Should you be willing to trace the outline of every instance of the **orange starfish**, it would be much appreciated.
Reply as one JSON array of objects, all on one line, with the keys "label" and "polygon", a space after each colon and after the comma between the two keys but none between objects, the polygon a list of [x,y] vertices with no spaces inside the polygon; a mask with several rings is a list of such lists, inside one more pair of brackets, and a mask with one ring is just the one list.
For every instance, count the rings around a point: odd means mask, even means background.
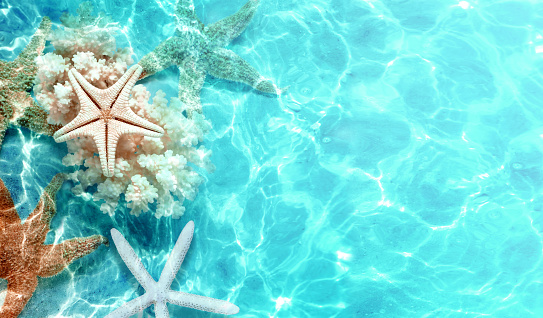
[{"label": "orange starfish", "polygon": [[44,277],[55,276],[75,260],[92,252],[102,244],[108,245],[108,240],[99,234],[84,238],[76,238],[65,241],[60,244],[44,245],[43,243],[49,230],[50,222],[56,213],[55,194],[66,179],[65,174],[57,174],[45,189],[36,207],[23,224],[22,224],[8,190],[0,178],[0,278],[8,280],[8,288],[6,297],[3,305],[0,309],[0,318],[13,318],[17,317],[31,297],[38,284],[37,276]]}]

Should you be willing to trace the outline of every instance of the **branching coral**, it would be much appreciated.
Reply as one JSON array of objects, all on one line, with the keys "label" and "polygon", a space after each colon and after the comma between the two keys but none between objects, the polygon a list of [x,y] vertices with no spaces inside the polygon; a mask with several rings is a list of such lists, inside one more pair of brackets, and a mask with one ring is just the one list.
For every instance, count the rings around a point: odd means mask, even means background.
[{"label": "branching coral", "polygon": [[[149,210],[148,203],[157,202],[155,217],[167,216],[180,217],[184,211],[183,202],[185,198],[192,200],[196,195],[198,187],[205,180],[194,170],[195,166],[211,172],[215,169],[209,159],[211,152],[199,144],[211,126],[200,113],[190,118],[185,117],[186,107],[175,97],[168,103],[163,92],[159,91],[149,105],[150,93],[141,85],[135,85],[128,104],[136,114],[145,119],[164,128],[165,134],[160,138],[150,138],[137,135],[125,135],[119,139],[113,177],[107,178],[103,175],[95,144],[91,139],[84,137],[67,142],[69,153],[62,161],[66,166],[79,165],[86,167],[69,175],[75,183],[74,193],[81,193],[96,185],[96,189],[92,195],[95,201],[102,201],[101,210],[105,213],[113,214],[123,193],[132,214],[138,215]],[[115,40],[112,34],[115,28],[109,24],[103,26],[99,23],[104,20],[88,18],[81,19],[72,18],[70,23],[52,33],[51,42],[55,48],[54,52],[46,54],[38,59],[39,70],[34,90],[36,98],[49,114],[47,119],[50,124],[60,124],[65,125],[75,118],[79,111],[78,99],[68,79],[68,70],[74,68],[92,85],[104,89],[114,84],[124,73],[129,65],[133,63],[130,49],[116,49]],[[108,45],[94,45],[98,42]],[[74,24],[77,28],[68,28]]]}]

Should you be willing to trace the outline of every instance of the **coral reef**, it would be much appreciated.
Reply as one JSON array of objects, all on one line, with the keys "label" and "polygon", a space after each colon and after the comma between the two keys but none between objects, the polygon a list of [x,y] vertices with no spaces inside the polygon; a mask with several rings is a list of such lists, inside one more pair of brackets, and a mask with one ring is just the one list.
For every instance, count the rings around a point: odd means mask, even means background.
[{"label": "coral reef", "polygon": [[76,238],[65,241],[59,244],[45,245],[43,244],[49,231],[50,223],[56,212],[55,194],[66,179],[64,174],[57,174],[45,189],[36,207],[23,224],[20,220],[9,192],[4,183],[0,179],[0,278],[8,280],[8,291],[3,305],[0,309],[0,317],[7,318],[13,318],[17,317],[31,297],[38,283],[37,276],[48,277],[58,274],[72,262],[94,251],[102,244],[108,245],[108,240],[99,234],[84,238]]},{"label": "coral reef", "polygon": [[[184,114],[186,107],[175,97],[168,103],[163,92],[157,91],[152,104],[148,103],[151,94],[141,85],[135,85],[128,100],[128,104],[136,115],[164,129],[164,134],[160,139],[131,134],[121,136],[118,141],[113,170],[109,179],[104,175],[100,158],[94,154],[99,152],[92,138],[86,137],[67,141],[69,153],[62,161],[67,166],[84,166],[69,176],[76,183],[73,192],[81,195],[85,190],[93,191],[92,200],[104,202],[100,205],[101,212],[113,214],[123,193],[132,214],[138,215],[149,210],[149,203],[156,202],[155,217],[167,216],[179,217],[184,213],[183,199],[193,200],[199,186],[204,180],[194,169],[203,169],[213,173],[214,167],[209,159],[211,152],[199,144],[212,126],[201,114],[187,118]],[[82,18],[65,16],[64,20],[68,24],[52,32],[50,40],[55,50],[38,58],[37,63],[39,67],[34,91],[37,100],[48,113],[47,122],[53,125],[66,125],[75,119],[80,110],[79,100],[69,78],[70,68],[78,72],[85,81],[97,88],[106,89],[118,81],[133,62],[130,49],[116,49],[115,34],[116,24],[104,23],[107,19],[90,17],[90,4],[84,2],[78,12],[85,14]]]},{"label": "coral reef", "polygon": [[121,136],[128,134],[136,134],[149,137],[161,137],[165,133],[162,128],[136,115],[128,104],[129,95],[142,70],[138,64],[131,68],[112,86],[104,90],[96,88],[86,81],[82,75],[73,69],[69,70],[69,77],[70,83],[76,92],[80,103],[80,111],[77,117],[54,134],[55,141],[61,142],[83,136],[91,137],[98,149],[102,170],[106,177],[113,176],[117,144]]},{"label": "coral reef", "polygon": [[[251,0],[235,15],[204,29],[202,24],[192,25],[196,18],[192,1],[179,1],[177,7],[178,35],[164,42],[140,63],[126,70],[133,62],[131,49],[117,49],[113,34],[116,29],[115,23],[103,15],[93,17],[91,2],[85,2],[79,7],[77,16],[62,15],[61,20],[64,26],[50,33],[51,21],[45,16],[33,39],[14,62],[0,61],[0,146],[8,126],[15,123],[54,137],[57,142],[67,142],[69,153],[62,161],[67,166],[84,166],[72,174],[57,174],[44,191],[37,206],[23,224],[20,219],[8,190],[0,179],[0,277],[9,281],[0,316],[11,318],[19,315],[36,289],[39,278],[56,275],[77,259],[93,252],[102,244],[108,245],[108,240],[100,235],[70,239],[59,244],[43,245],[56,211],[56,193],[68,177],[75,182],[74,192],[79,194],[96,185],[92,198],[102,202],[101,211],[113,214],[123,195],[132,214],[138,215],[149,210],[149,204],[155,203],[155,217],[168,216],[179,218],[184,213],[183,200],[194,198],[203,179],[197,171],[213,172],[214,166],[209,160],[211,152],[200,144],[212,125],[202,116],[199,95],[206,72],[219,77],[246,83],[263,92],[278,94],[284,91],[267,80],[232,51],[222,48],[243,31],[255,12],[259,2]],[[200,310],[228,315],[238,313],[239,307],[226,301],[174,291],[170,288],[189,248],[195,225],[191,220],[182,231],[158,281],[154,281],[124,237],[114,228],[111,233],[122,259],[146,291],[146,294],[123,305],[106,317],[127,317],[154,304],[157,317],[169,317],[167,302]],[[135,85],[137,80],[167,67],[167,63],[178,65],[181,72],[179,97],[168,102],[160,90],[149,104],[150,94],[143,85]],[[55,50],[42,56],[46,38],[50,40]],[[182,41],[190,40],[197,45],[188,52]],[[27,92],[33,86],[39,106]],[[196,27],[184,35],[187,26]],[[200,33],[193,37],[192,31]]]},{"label": "coral reef", "polygon": [[130,245],[118,230],[112,228],[111,232],[113,240],[122,259],[138,281],[142,285],[146,292],[145,294],[123,305],[105,317],[108,318],[116,318],[129,317],[143,310],[153,304],[155,305],[155,316],[158,318],[166,318],[170,316],[166,305],[168,302],[178,305],[204,311],[228,315],[239,313],[239,308],[235,305],[226,301],[171,290],[170,287],[179,269],[190,246],[192,240],[194,228],[194,223],[190,220],[182,231],[165,265],[158,282],[152,278]]},{"label": "coral reef", "polygon": [[61,126],[48,124],[46,120],[48,114],[36,104],[28,92],[32,87],[34,83],[34,79],[38,70],[35,60],[44,50],[46,38],[50,32],[51,26],[51,22],[48,17],[44,17],[41,22],[36,32],[27,45],[14,61],[9,62],[0,60],[0,148],[3,141],[6,130],[10,124],[18,124],[26,127],[36,132],[51,135]]},{"label": "coral reef", "polygon": [[250,0],[236,13],[206,27],[200,22],[194,11],[194,4],[192,0],[179,0],[176,5],[175,13],[176,19],[176,35],[169,38],[157,46],[155,50],[143,57],[139,63],[143,68],[142,78],[149,76],[172,65],[177,65],[179,70],[179,98],[188,108],[187,113],[190,118],[193,112],[201,112],[200,91],[204,83],[206,72],[218,78],[245,83],[262,92],[274,94],[280,94],[289,88],[279,88],[270,81],[259,74],[257,70],[232,51],[225,48],[230,42],[242,33],[254,15],[259,4],[259,0]]}]

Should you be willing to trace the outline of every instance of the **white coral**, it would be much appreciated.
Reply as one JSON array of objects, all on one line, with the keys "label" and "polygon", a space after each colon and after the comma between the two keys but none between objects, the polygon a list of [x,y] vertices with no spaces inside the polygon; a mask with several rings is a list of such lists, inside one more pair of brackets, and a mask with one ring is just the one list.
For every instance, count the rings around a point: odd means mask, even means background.
[{"label": "white coral", "polygon": [[120,196],[123,191],[121,184],[114,183],[111,179],[107,179],[102,183],[98,184],[97,191],[93,195],[93,201],[99,201],[101,200],[106,201],[101,205],[101,209],[104,213],[108,213],[109,215],[113,215],[117,206]]},{"label": "white coral", "polygon": [[132,208],[131,214],[138,216],[143,212],[148,212],[148,204],[152,202],[158,198],[158,190],[154,186],[150,184],[146,177],[141,177],[143,176],[139,175],[134,175],[131,179],[131,184],[128,185],[126,192],[126,199],[128,202],[128,207]]},{"label": "white coral", "polygon": [[[194,123],[162,100],[164,95],[161,91],[157,92],[159,103],[151,105],[147,104],[148,93],[141,84],[134,88],[134,96],[131,100],[133,108],[142,110],[147,119],[153,122],[167,124],[170,128],[162,138],[137,138],[123,141],[124,146],[118,149],[114,177],[106,179],[102,175],[98,157],[94,156],[94,143],[84,138],[73,140],[68,142],[70,153],[62,160],[65,165],[85,163],[86,170],[80,170],[75,178],[79,181],[84,189],[95,184],[99,185],[107,182],[108,187],[102,187],[97,191],[99,199],[105,200],[100,209],[105,213],[110,213],[116,206],[114,201],[118,199],[118,188],[122,189],[132,214],[139,215],[143,212],[148,211],[148,204],[157,201],[156,217],[171,216],[178,219],[184,212],[182,204],[185,198],[193,201],[197,193],[199,185],[205,180],[189,166],[188,162],[212,172],[215,168],[209,159],[211,151],[202,146],[197,149],[188,143],[173,139],[171,135],[182,134],[193,140],[198,140],[204,136],[203,132],[209,128],[208,122],[201,118],[199,122]],[[111,187],[111,182],[119,187],[112,190],[112,194],[108,196],[101,192]],[[154,118],[150,114],[163,114]],[[152,113],[143,110],[152,109]]]},{"label": "white coral", "polygon": [[91,25],[80,29],[61,28],[54,31],[51,36],[51,42],[55,48],[54,52],[45,54],[37,59],[38,69],[34,91],[37,100],[49,113],[48,122],[52,124],[66,124],[75,118],[79,110],[78,101],[68,80],[68,71],[71,67],[76,69],[93,85],[100,88],[107,88],[117,81],[124,73],[129,65],[133,63],[131,48],[116,50],[115,41],[112,30]]},{"label": "white coral", "polygon": [[[83,166],[83,168],[71,174],[71,179],[75,181],[74,193],[80,194],[96,184],[98,189],[92,194],[93,200],[102,202],[101,209],[104,213],[113,214],[123,193],[132,214],[138,215],[149,210],[148,204],[156,202],[155,217],[170,216],[178,219],[184,212],[183,199],[193,200],[204,178],[193,170],[194,166],[213,172],[214,167],[210,160],[211,151],[200,145],[211,126],[202,114],[195,113],[191,119],[184,116],[185,106],[176,98],[172,98],[169,103],[163,91],[158,91],[150,104],[151,95],[143,85],[135,85],[128,104],[138,115],[164,128],[166,133],[160,138],[150,138],[137,135],[126,135],[119,140],[115,170],[113,178],[105,178],[102,174],[99,158],[96,154],[96,147],[92,139],[84,137],[67,142],[69,154],[62,159],[65,166]],[[91,84],[101,88],[107,88],[119,79],[132,62],[132,49],[120,49],[115,52],[115,41],[111,35],[95,25],[92,25],[77,29],[63,28],[55,31],[51,39],[56,51],[42,56],[38,62],[39,68],[34,92],[39,102],[49,113],[48,121],[65,125],[75,117],[79,110],[79,102],[68,80],[67,71],[74,66]]]},{"label": "white coral", "polygon": [[116,42],[113,36],[118,28],[112,27],[101,27],[94,25],[91,25],[75,29],[67,27],[62,27],[52,31],[52,37],[51,42],[55,48],[56,53],[65,57],[71,57],[77,52],[91,52],[98,56],[113,56],[116,46]]},{"label": "white coral", "polygon": [[68,71],[68,66],[65,58],[59,55],[52,53],[48,53],[37,57],[36,61],[39,71],[37,75],[39,83],[53,83],[57,81],[57,76],[64,73],[64,72]]}]

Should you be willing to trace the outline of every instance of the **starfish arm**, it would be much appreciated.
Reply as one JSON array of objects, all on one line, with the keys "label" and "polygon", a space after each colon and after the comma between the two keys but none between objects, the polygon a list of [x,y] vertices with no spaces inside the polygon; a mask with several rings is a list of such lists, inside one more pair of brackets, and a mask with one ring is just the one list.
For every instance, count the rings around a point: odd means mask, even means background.
[{"label": "starfish arm", "polygon": [[135,64],[123,75],[121,79],[108,89],[108,101],[111,97],[111,101],[107,104],[110,105],[114,101],[112,108],[112,112],[114,115],[114,111],[120,107],[118,106],[128,107],[129,97],[133,87],[140,76],[143,70],[143,68],[139,64]]},{"label": "starfish arm", "polygon": [[[105,90],[105,100],[99,100],[99,102],[104,104],[101,105],[102,109],[112,104],[113,104],[112,109],[113,108],[120,103],[128,103],[129,96],[133,87],[140,76],[143,70],[139,64],[135,64],[129,69],[123,75],[114,85]],[[81,79],[85,80],[86,84],[87,85],[96,89],[93,85],[89,83],[80,75]]]},{"label": "starfish arm", "polygon": [[128,302],[123,305],[107,315],[107,316],[103,318],[124,318],[129,317],[139,312],[140,312],[148,307],[153,303],[153,300],[148,293],[143,295]]},{"label": "starfish arm", "polygon": [[106,177],[112,177],[114,172],[116,151],[118,142],[121,136],[125,134],[136,134],[156,138],[160,137],[164,134],[164,130],[160,127],[144,120],[133,113],[131,109],[127,109],[124,118],[127,122],[128,117],[126,113],[131,113],[135,116],[131,120],[141,122],[143,127],[131,124],[121,121],[113,119],[108,122],[107,129],[107,142],[106,147],[107,147],[105,155],[100,154],[100,159],[106,158],[106,164],[105,171],[103,166],[103,172]]},{"label": "starfish arm", "polygon": [[[111,116],[120,120],[127,124],[131,124],[137,126],[140,130],[131,131],[126,133],[140,133],[150,137],[160,137],[164,134],[164,130],[159,126],[148,121],[141,117],[137,116],[129,106],[129,97],[132,89],[143,70],[141,66],[136,64],[129,70],[133,73],[128,79],[123,87],[111,109]],[[116,119],[111,122],[117,123]],[[114,86],[117,84],[122,81],[118,81]]]},{"label": "starfish arm", "polygon": [[23,230],[25,234],[25,244],[39,243],[39,244],[43,243],[50,228],[50,223],[56,212],[56,194],[66,179],[66,174],[60,173],[53,177],[52,181],[46,186],[36,207],[23,224]]},{"label": "starfish arm", "polygon": [[[96,87],[90,83],[78,72],[74,68],[70,72],[70,81],[74,86],[74,82],[81,88],[81,91],[78,88],[77,93],[79,97],[83,93],[90,97],[91,104],[95,109],[97,106],[103,111],[108,110],[110,105],[112,105],[118,98],[124,98],[128,103],[128,97],[132,88],[140,75],[142,70],[140,65],[136,64],[126,71],[120,79],[115,84],[108,88],[103,90]],[[128,92],[124,91],[128,90]]]},{"label": "starfish arm", "polygon": [[195,8],[193,0],[178,0],[175,9],[174,14],[176,18],[176,26],[178,30],[184,27],[204,27],[195,13]]},{"label": "starfish arm", "polygon": [[[97,148],[103,173],[106,177],[113,176],[113,170],[111,170],[111,176],[108,169],[109,165],[108,158],[109,158],[107,144],[108,146],[108,141],[106,133],[106,125],[105,120],[101,119],[82,126],[56,138],[55,141],[58,142],[62,142],[79,137],[92,137],[93,140]],[[112,150],[115,151],[116,147]]]},{"label": "starfish arm", "polygon": [[0,309],[0,317],[5,318],[16,318],[21,312],[28,301],[31,297],[33,293],[37,286],[38,282],[37,277],[33,275],[34,276],[30,276],[18,277],[20,276],[13,277],[8,280],[8,285],[7,294],[4,303]]},{"label": "starfish arm", "polygon": [[[111,109],[111,116],[126,122],[140,127],[149,130],[152,135],[147,135],[145,136],[155,137],[159,137],[163,135],[164,131],[161,127],[146,120],[136,115],[129,106],[129,97],[132,89],[143,70],[141,66],[136,64],[128,71],[132,71],[132,75],[128,79],[123,87]],[[118,84],[122,80],[119,80],[114,86]]]},{"label": "starfish arm", "polygon": [[147,271],[141,261],[136,254],[130,245],[118,230],[112,228],[111,234],[116,247],[120,255],[124,262],[135,277],[145,290],[150,290],[157,284]]},{"label": "starfish arm", "polygon": [[[103,90],[96,87],[89,83],[76,69],[72,68],[68,73],[69,77],[69,81],[74,88],[78,97],[89,97],[84,99],[94,108],[98,108],[102,109],[101,105],[97,105],[97,96],[101,94]],[[124,78],[125,80],[124,74],[119,81],[120,81]],[[91,98],[95,98],[94,102]],[[84,102],[80,100],[80,103]]]},{"label": "starfish arm", "polygon": [[[2,116],[5,116],[11,123],[15,123],[18,118],[20,118],[26,109],[35,105],[35,101],[34,100],[27,91],[14,91],[9,94],[9,103],[12,109],[7,115],[4,111]],[[33,76],[32,79],[33,82]]]},{"label": "starfish arm", "polygon": [[5,139],[5,134],[8,128],[10,120],[2,114],[0,114],[0,150],[3,143],[4,137]]},{"label": "starfish arm", "polygon": [[39,277],[48,277],[53,276],[59,273],[71,263],[75,260],[94,252],[101,244],[109,245],[108,240],[104,236],[98,235],[94,235],[86,238],[75,238],[62,242],[61,244],[49,245],[44,246],[43,253],[40,264],[40,269],[38,273]]},{"label": "starfish arm", "polygon": [[155,305],[155,318],[169,318],[169,312],[167,308],[167,305],[165,301],[161,301],[163,302],[156,302]]},{"label": "starfish arm", "polygon": [[89,123],[90,122],[100,117],[101,113],[100,111],[87,94],[83,89],[80,84],[76,79],[76,75],[79,73],[73,69],[68,72],[70,82],[73,87],[79,98],[80,106],[80,110],[77,116],[73,120],[63,127],[56,132],[53,136],[57,143],[71,139],[73,138],[65,137],[68,135],[74,130]]},{"label": "starfish arm", "polygon": [[279,88],[270,81],[259,74],[257,70],[231,50],[219,48],[207,54],[208,60],[208,64],[207,71],[212,75],[216,77],[233,81],[245,83],[262,92],[279,95],[289,88]]},{"label": "starfish arm", "polygon": [[79,137],[84,137],[84,136],[93,138],[100,153],[102,152],[101,144],[103,144],[103,150],[105,154],[105,130],[106,124],[103,119],[100,119],[84,125],[83,125],[64,134],[56,137],[55,141],[59,143]]},{"label": "starfish arm", "polygon": [[[25,127],[37,133],[44,134],[49,136],[53,136],[53,134],[63,126],[59,125],[54,125],[47,122],[48,113],[41,107],[37,103],[32,100],[32,105],[25,108],[23,113],[17,120],[17,124],[21,126]],[[28,99],[32,99],[29,95]]]},{"label": "starfish arm", "polygon": [[138,63],[143,69],[142,73],[140,75],[140,79],[150,76],[167,68],[174,64],[177,60],[181,61],[185,57],[183,39],[176,36],[173,36],[160,43],[154,50],[143,57]]},{"label": "starfish arm", "polygon": [[189,221],[180,234],[176,243],[168,259],[162,272],[159,280],[159,284],[161,288],[165,289],[169,289],[181,265],[190,246],[193,237],[194,227],[194,221]]},{"label": "starfish arm", "polygon": [[222,314],[229,315],[235,314],[239,312],[239,307],[229,302],[221,300],[203,296],[195,295],[187,293],[169,290],[167,296],[168,302],[177,305],[181,306],[195,309],[203,311]]},{"label": "starfish arm", "polygon": [[216,22],[208,26],[205,30],[205,32],[213,46],[223,47],[229,44],[234,39],[240,35],[245,29],[253,17],[259,5],[260,0],[249,0],[239,11],[232,15]]},{"label": "starfish arm", "polygon": [[193,111],[202,113],[202,108],[200,98],[200,92],[204,84],[206,75],[205,70],[201,65],[195,61],[189,62],[188,65],[193,65],[193,67],[186,66],[184,67],[179,67],[179,98],[187,106],[187,114],[190,118]]},{"label": "starfish arm", "polygon": [[1,179],[0,180],[0,230],[5,229],[7,225],[12,224],[17,224],[21,221],[19,217],[12,199],[9,191]]},{"label": "starfish arm", "polygon": [[27,45],[19,55],[14,61],[21,66],[26,66],[30,65],[35,66],[35,59],[44,51],[46,39],[51,29],[52,23],[48,16],[44,16],[37,30]]},{"label": "starfish arm", "polygon": [[115,109],[112,113],[115,118],[116,119],[110,120],[110,124],[120,122],[118,123],[123,123],[127,126],[132,126],[135,130],[130,131],[125,133],[138,133],[150,137],[162,137],[164,133],[164,129],[161,127],[135,114],[132,109],[127,107]]}]

